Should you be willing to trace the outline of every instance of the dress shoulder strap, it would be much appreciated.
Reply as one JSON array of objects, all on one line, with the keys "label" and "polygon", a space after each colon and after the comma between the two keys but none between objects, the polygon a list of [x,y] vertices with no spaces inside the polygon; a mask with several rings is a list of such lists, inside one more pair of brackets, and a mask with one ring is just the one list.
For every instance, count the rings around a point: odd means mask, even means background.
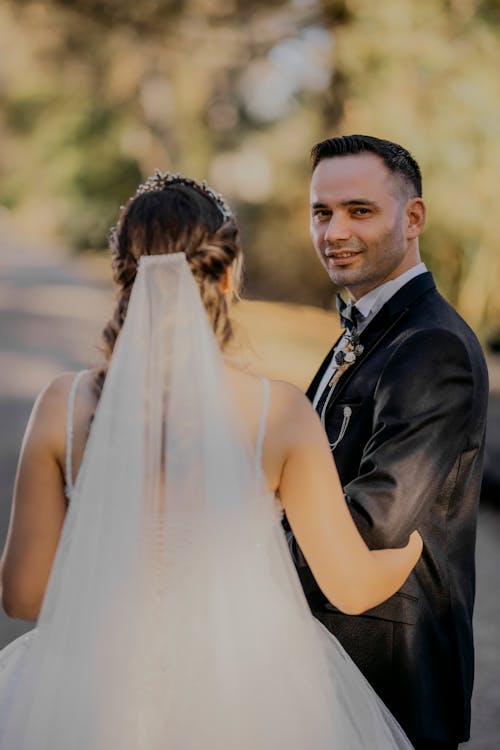
[{"label": "dress shoulder strap", "polygon": [[261,377],[260,380],[261,380],[263,396],[262,406],[256,445],[255,462],[256,460],[256,470],[261,473],[262,467],[262,458],[263,444],[265,436],[267,420],[269,410],[270,396],[270,383],[269,379],[265,377]]},{"label": "dress shoulder strap", "polygon": [[73,423],[75,399],[78,385],[82,377],[87,371],[83,370],[77,373],[72,382],[68,396],[66,416],[66,437],[65,460],[65,495],[69,501],[73,488],[72,463],[73,433]]}]

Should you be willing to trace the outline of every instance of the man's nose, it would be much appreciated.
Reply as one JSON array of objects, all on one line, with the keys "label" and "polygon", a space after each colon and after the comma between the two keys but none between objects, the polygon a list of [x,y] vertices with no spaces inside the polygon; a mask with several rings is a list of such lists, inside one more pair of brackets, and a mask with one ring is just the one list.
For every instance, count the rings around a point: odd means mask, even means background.
[{"label": "man's nose", "polygon": [[324,236],[325,240],[329,243],[332,244],[338,241],[343,241],[349,239],[351,234],[348,218],[338,214],[332,214],[331,218]]}]

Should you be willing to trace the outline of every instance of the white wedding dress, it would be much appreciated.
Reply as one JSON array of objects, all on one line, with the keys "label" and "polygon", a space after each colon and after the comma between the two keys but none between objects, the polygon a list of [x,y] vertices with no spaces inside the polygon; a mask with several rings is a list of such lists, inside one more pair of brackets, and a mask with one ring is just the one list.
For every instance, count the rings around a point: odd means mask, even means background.
[{"label": "white wedding dress", "polygon": [[263,379],[263,406],[257,447],[250,447],[232,410],[221,357],[183,254],[142,259],[125,324],[114,354],[75,486],[68,471],[71,501],[37,628],[8,646],[0,655],[0,749],[5,750],[363,750],[401,750],[412,747],[395,721],[333,636],[311,616],[283,535],[280,508],[265,487],[260,466],[270,384]]}]

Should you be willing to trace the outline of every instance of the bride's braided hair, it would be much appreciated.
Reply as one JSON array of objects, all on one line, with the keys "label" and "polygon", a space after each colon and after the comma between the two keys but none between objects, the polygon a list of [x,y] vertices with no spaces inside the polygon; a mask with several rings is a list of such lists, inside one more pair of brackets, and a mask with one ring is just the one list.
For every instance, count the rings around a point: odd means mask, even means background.
[{"label": "bride's braided hair", "polygon": [[219,344],[223,350],[234,334],[228,310],[228,301],[222,283],[227,270],[231,266],[234,289],[237,294],[241,274],[242,256],[238,230],[234,217],[221,197],[205,185],[177,175],[157,173],[149,178],[123,208],[117,226],[112,230],[110,240],[113,276],[118,293],[114,314],[103,330],[104,350],[106,361],[97,378],[97,388],[101,390],[114,346],[125,319],[140,256],[184,252],[200,291],[201,297]]}]

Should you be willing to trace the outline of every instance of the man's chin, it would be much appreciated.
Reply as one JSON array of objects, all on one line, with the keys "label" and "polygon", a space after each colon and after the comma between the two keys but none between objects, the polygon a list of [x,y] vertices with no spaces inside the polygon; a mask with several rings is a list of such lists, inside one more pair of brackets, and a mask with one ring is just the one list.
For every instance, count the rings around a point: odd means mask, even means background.
[{"label": "man's chin", "polygon": [[331,280],[336,286],[343,287],[347,287],[354,286],[365,283],[363,279],[359,278],[359,274],[349,269],[328,269],[328,274]]},{"label": "man's chin", "polygon": [[377,286],[379,282],[361,277],[355,273],[344,272],[342,273],[329,274],[331,280],[334,285],[340,288],[345,288],[348,292],[351,299],[354,302],[362,297]]}]

